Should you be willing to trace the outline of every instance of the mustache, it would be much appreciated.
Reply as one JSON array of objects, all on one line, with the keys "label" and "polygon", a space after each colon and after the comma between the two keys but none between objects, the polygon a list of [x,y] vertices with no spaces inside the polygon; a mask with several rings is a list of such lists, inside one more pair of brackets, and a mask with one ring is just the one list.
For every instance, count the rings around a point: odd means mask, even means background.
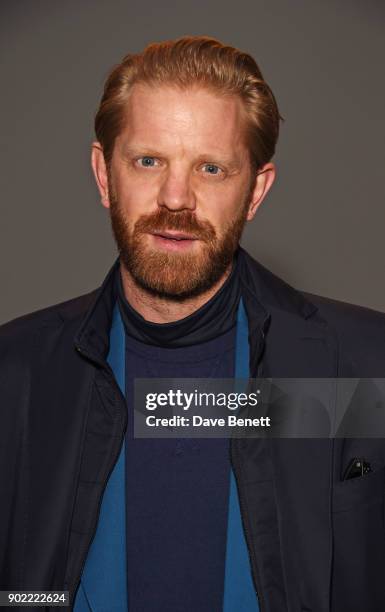
[{"label": "mustache", "polygon": [[215,239],[216,233],[214,228],[211,223],[207,221],[203,222],[198,221],[194,213],[187,210],[175,212],[171,212],[165,208],[159,208],[156,212],[141,216],[136,222],[134,226],[134,234],[161,231],[171,230],[189,233],[192,233],[200,239],[209,241]]}]

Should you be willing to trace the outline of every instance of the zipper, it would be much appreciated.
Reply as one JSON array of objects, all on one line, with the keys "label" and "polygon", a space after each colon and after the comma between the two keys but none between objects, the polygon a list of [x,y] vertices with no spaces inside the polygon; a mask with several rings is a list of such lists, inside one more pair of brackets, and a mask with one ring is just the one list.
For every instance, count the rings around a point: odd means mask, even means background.
[{"label": "zipper", "polygon": [[245,534],[245,538],[248,551],[253,583],[256,594],[260,612],[264,612],[265,606],[257,568],[257,560],[252,549],[249,544],[249,531],[245,519],[246,513],[246,509],[243,496],[241,493],[240,482],[240,474],[235,467],[236,463],[238,468],[237,458],[239,460],[239,454],[235,445],[236,439],[230,439],[230,461],[235,477],[240,508],[242,526]]},{"label": "zipper", "polygon": [[[98,506],[95,524],[89,544],[85,553],[79,574],[75,581],[75,586],[73,600],[72,604],[70,606],[70,612],[73,612],[76,597],[80,584],[82,575],[86,562],[89,550],[95,536],[97,529],[103,497],[109,478],[119,458],[126,431],[127,423],[127,418],[125,422],[122,435],[119,444],[119,451],[107,476],[102,490]],[[76,346],[76,350],[82,355],[107,370],[112,385],[124,401],[125,403],[125,399],[121,391],[119,386],[116,382],[113,372],[108,363],[100,360],[84,350],[80,346]]]}]

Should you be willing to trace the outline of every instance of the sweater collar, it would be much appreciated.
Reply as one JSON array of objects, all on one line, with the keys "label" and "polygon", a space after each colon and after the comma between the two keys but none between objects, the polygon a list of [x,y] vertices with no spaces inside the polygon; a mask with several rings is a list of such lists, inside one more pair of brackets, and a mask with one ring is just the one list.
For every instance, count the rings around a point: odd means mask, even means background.
[{"label": "sweater collar", "polygon": [[236,323],[237,310],[240,297],[240,282],[237,263],[238,259],[237,253],[234,258],[231,272],[225,282],[215,294],[204,304],[190,315],[176,321],[168,323],[156,323],[148,321],[133,308],[125,297],[120,270],[116,271],[115,280],[118,304],[126,332],[130,336],[146,344],[162,347],[177,348],[191,346],[212,340],[230,330]]}]

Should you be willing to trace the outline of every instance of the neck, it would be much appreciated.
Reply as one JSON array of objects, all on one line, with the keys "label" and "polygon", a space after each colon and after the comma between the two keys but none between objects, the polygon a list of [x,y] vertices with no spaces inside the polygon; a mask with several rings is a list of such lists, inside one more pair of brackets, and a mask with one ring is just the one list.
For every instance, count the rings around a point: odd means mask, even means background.
[{"label": "neck", "polygon": [[211,299],[226,281],[232,269],[232,264],[231,262],[222,277],[208,290],[197,296],[187,299],[182,302],[178,302],[168,298],[158,297],[151,294],[138,285],[128,270],[121,264],[121,271],[122,283],[125,296],[130,305],[147,321],[157,323],[169,323],[179,320],[188,316],[198,309]]}]

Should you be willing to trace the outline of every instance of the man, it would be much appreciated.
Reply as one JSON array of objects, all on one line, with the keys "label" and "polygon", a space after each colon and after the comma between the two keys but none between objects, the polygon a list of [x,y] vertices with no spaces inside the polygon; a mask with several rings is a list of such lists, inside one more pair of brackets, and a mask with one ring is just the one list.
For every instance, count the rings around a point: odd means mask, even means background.
[{"label": "man", "polygon": [[[92,147],[92,165],[103,205],[109,210],[119,256],[99,290],[12,321],[0,328],[1,456],[0,586],[4,590],[69,590],[71,610],[178,612],[252,611],[379,612],[385,609],[384,446],[382,439],[244,439],[143,439],[134,437],[133,389],[136,378],[383,377],[385,370],[385,314],[295,290],[250,257],[239,245],[245,223],[252,220],[275,179],[272,160],[278,136],[280,115],[273,95],[252,57],[209,37],[186,37],[149,46],[140,54],[126,56],[108,77],[95,123],[97,140]],[[344,480],[345,471],[356,457],[362,457],[370,473]]]}]

